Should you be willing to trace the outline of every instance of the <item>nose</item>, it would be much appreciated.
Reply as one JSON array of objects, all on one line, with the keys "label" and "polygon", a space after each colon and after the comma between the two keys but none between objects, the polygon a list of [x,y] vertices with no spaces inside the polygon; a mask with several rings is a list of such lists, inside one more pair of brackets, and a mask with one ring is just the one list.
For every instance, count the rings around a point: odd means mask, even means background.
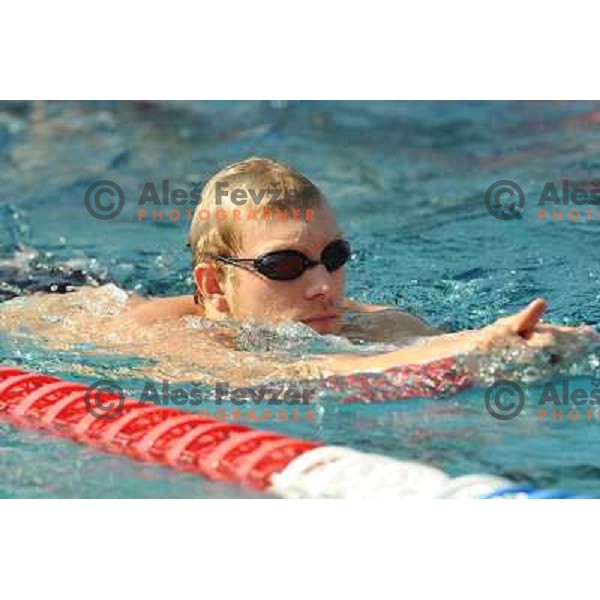
[{"label": "nose", "polygon": [[332,290],[331,282],[332,274],[321,264],[319,264],[306,271],[305,276],[307,278],[306,295],[307,299],[314,299],[318,298],[325,299],[330,299]]}]

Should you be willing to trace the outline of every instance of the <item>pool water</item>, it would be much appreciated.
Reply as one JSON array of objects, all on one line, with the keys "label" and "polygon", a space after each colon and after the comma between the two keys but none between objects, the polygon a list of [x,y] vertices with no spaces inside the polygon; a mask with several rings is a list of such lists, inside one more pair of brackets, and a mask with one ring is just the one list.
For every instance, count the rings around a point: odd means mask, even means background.
[{"label": "pool water", "polygon": [[[495,220],[486,210],[483,200],[488,185],[497,180],[517,181],[528,199],[539,195],[546,181],[600,182],[600,104],[581,102],[207,102],[156,104],[58,102],[41,105],[0,103],[0,302],[27,295],[34,291],[110,282],[124,289],[157,296],[191,292],[190,257],[185,246],[187,221],[138,221],[136,200],[127,202],[121,214],[111,222],[92,219],[83,202],[89,184],[101,179],[119,182],[127,199],[138,198],[144,182],[169,179],[174,187],[189,189],[191,182],[205,181],[218,168],[251,155],[270,156],[292,164],[315,181],[332,201],[356,253],[348,272],[348,295],[356,300],[404,307],[447,331],[482,326],[542,295],[549,301],[548,320],[556,323],[597,325],[600,321],[600,219],[569,221],[538,221],[536,202],[527,202],[521,217],[508,221]],[[562,487],[579,493],[600,494],[600,461],[593,449],[600,441],[600,421],[539,421],[536,403],[544,381],[527,387],[525,411],[511,421],[496,420],[487,412],[481,386],[447,398],[407,400],[382,404],[344,404],[320,394],[315,421],[261,424],[290,434],[431,464],[453,475],[484,472],[543,487]],[[254,497],[250,492],[109,455],[0,423],[0,497]],[[69,366],[81,362],[89,368],[87,380],[117,372],[123,387],[136,390],[135,357],[91,356],[75,346],[64,352],[49,352],[38,339],[0,334],[0,362],[81,379]],[[574,368],[573,387],[594,388],[595,363],[591,360]]]}]

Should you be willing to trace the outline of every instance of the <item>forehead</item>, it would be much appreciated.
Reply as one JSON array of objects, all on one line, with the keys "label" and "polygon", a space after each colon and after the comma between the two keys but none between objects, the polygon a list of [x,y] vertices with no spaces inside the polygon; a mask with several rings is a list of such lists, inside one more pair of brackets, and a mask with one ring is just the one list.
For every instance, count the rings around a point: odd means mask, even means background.
[{"label": "forehead", "polygon": [[327,205],[315,208],[313,221],[302,218],[285,220],[274,217],[267,219],[241,223],[241,245],[242,251],[252,257],[258,254],[281,248],[291,248],[308,251],[318,250],[333,239],[343,235],[337,224],[334,211]]}]

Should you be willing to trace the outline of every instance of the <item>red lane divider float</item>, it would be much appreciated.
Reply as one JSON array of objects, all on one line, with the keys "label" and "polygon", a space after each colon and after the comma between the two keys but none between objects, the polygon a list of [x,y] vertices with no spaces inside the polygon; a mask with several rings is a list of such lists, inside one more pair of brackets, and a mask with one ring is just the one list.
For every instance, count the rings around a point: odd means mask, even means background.
[{"label": "red lane divider float", "polygon": [[[131,398],[124,399],[114,394],[115,410],[106,412],[100,418],[90,410],[90,403],[96,402],[95,391],[85,385],[63,381],[55,377],[3,366],[0,370],[0,418],[16,425],[38,429],[110,452],[123,454],[136,459],[160,464],[182,471],[194,472],[210,479],[240,484],[261,490],[269,488],[273,476],[281,472],[298,457],[321,446],[318,442],[292,438],[275,432],[256,430],[244,425],[218,420],[173,408],[149,406]],[[337,391],[352,390],[352,394],[343,399],[347,402],[371,402],[448,393],[470,385],[471,379],[457,368],[453,358],[430,364],[391,369],[381,374],[366,374],[342,378],[337,377],[326,380],[324,386]]]},{"label": "red lane divider float", "polygon": [[114,453],[125,454],[134,458],[161,464],[183,471],[195,472],[211,479],[243,484],[258,489],[267,488],[272,474],[283,469],[292,460],[306,451],[318,447],[318,443],[289,437],[269,431],[257,431],[243,425],[198,416],[192,413],[166,407],[149,406],[132,399],[126,399],[111,418],[108,412],[102,420],[90,413],[88,403],[94,400],[93,394],[86,404],[87,386],[62,381],[54,377],[5,367],[0,369],[0,418],[16,425],[39,429]]}]

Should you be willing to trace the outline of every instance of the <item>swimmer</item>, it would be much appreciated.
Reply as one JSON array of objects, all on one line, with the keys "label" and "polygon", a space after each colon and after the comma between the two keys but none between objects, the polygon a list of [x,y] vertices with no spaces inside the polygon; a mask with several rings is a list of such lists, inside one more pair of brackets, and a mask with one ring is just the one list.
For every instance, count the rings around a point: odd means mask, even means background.
[{"label": "swimmer", "polygon": [[[539,297],[515,315],[505,317],[481,329],[445,334],[429,326],[423,319],[396,308],[359,303],[345,298],[345,267],[351,257],[351,248],[338,225],[332,207],[318,188],[304,176],[273,160],[253,157],[225,168],[212,177],[204,187],[188,234],[196,292],[192,295],[149,300],[137,298],[121,316],[141,326],[195,316],[213,321],[254,319],[270,323],[301,322],[318,333],[352,337],[358,327],[362,336],[375,340],[404,340],[412,342],[399,349],[372,355],[337,354],[318,357],[323,374],[345,374],[368,371],[379,371],[405,364],[423,364],[446,357],[490,352],[495,349],[513,349],[523,351],[534,357],[543,351],[557,363],[567,352],[599,338],[592,328],[556,326],[540,322],[547,303]],[[305,219],[291,218],[305,211],[312,216]],[[265,215],[265,205],[272,210]]]}]

